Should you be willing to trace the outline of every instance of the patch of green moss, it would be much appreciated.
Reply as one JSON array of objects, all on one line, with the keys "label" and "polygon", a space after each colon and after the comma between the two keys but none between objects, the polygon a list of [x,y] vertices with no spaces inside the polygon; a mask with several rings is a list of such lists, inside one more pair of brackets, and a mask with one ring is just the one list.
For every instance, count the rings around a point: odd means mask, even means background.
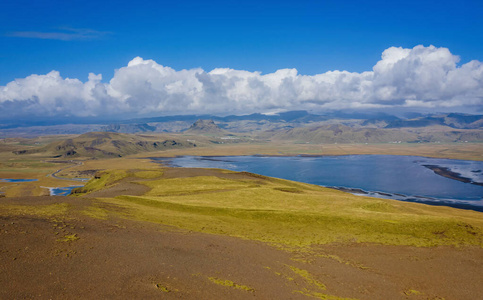
[{"label": "patch of green moss", "polygon": [[303,193],[303,191],[299,189],[291,187],[278,187],[274,188],[274,190],[290,193]]},{"label": "patch of green moss", "polygon": [[418,295],[422,294],[422,293],[414,289],[409,289],[405,291],[404,294],[408,296],[413,295]]},{"label": "patch of green moss", "polygon": [[161,284],[157,283],[156,285],[155,283],[155,287],[161,291],[168,293],[172,291],[165,286]]},{"label": "patch of green moss", "polygon": [[325,294],[318,292],[310,291],[306,289],[302,289],[304,290],[298,290],[294,291],[294,293],[298,293],[311,297],[324,300],[354,300],[356,299],[350,298],[346,298],[330,295]]},{"label": "patch of green moss", "polygon": [[107,220],[108,218],[108,210],[95,206],[89,206],[88,208],[80,212],[87,216],[94,218],[103,220]]},{"label": "patch of green moss", "polygon": [[78,234],[69,234],[71,235],[66,235],[63,237],[57,240],[57,241],[62,242],[72,242],[77,240],[80,238],[76,235]]},{"label": "patch of green moss", "polygon": [[151,191],[146,194],[148,196],[165,196],[188,195],[210,192],[232,190],[236,190],[250,187],[254,187],[258,186],[252,181],[234,180],[212,176],[195,176],[197,177],[183,178],[174,178],[155,180],[141,183],[151,187]]},{"label": "patch of green moss", "polygon": [[322,290],[326,290],[326,286],[322,283],[315,279],[308,271],[291,266],[288,267],[292,270],[292,271],[305,279],[307,283],[318,288]]},{"label": "patch of green moss", "polygon": [[361,207],[362,209],[375,212],[398,212],[396,208],[392,205],[386,202],[379,202],[376,200],[375,199],[374,203],[369,203],[362,206]]},{"label": "patch of green moss", "polygon": [[241,285],[234,282],[230,280],[224,280],[214,277],[208,277],[209,280],[214,283],[220,285],[234,288],[244,290],[248,292],[253,292],[256,290],[252,288],[245,285]]},{"label": "patch of green moss", "polygon": [[315,297],[313,298],[328,300],[338,300],[351,299],[349,298],[344,298],[332,295],[325,294],[320,292],[321,290],[324,291],[328,288],[324,284],[319,281],[311,274],[306,270],[300,269],[296,267],[292,266],[288,266],[293,272],[303,278],[307,286],[307,287],[300,290],[293,291],[296,293],[300,293],[306,296]]}]

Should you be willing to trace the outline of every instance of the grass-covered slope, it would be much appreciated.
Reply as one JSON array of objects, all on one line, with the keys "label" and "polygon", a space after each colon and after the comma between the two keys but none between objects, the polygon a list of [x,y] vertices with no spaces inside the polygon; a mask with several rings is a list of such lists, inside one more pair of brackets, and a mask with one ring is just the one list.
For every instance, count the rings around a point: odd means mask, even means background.
[{"label": "grass-covered slope", "polygon": [[[176,169],[165,168],[162,172],[148,171],[106,172],[99,178],[91,180],[80,192],[95,195],[94,191],[104,189],[99,201],[120,206],[124,217],[165,224],[196,231],[234,236],[266,242],[282,246],[305,246],[330,243],[361,242],[394,245],[434,246],[441,245],[452,245],[459,246],[468,245],[483,246],[483,219],[481,213],[472,211],[356,196],[342,192],[313,185],[265,177],[253,174],[220,170]],[[133,183],[149,187],[142,195],[130,194],[128,190],[123,194],[115,197],[109,196],[109,189]]]}]

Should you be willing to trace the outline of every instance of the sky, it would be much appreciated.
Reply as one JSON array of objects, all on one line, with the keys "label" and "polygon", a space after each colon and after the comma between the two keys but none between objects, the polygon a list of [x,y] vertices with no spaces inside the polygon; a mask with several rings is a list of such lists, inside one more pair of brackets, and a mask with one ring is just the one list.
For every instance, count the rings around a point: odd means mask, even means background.
[{"label": "sky", "polygon": [[334,109],[422,110],[483,113],[483,1],[411,1],[325,1],[319,0],[271,1],[166,1],[17,0],[0,2],[0,103],[1,119],[43,117],[132,117],[195,113],[238,114],[303,109],[318,112]]}]

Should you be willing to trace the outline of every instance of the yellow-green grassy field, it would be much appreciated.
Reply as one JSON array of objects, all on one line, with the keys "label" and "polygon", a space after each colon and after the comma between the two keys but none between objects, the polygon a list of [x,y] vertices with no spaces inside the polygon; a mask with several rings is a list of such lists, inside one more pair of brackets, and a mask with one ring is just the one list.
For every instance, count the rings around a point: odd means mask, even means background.
[{"label": "yellow-green grassy field", "polygon": [[466,245],[483,246],[483,220],[481,213],[473,211],[357,196],[342,192],[313,185],[224,170],[206,170],[207,175],[200,175],[200,169],[193,177],[190,169],[176,170],[166,168],[163,173],[151,171],[107,171],[98,179],[94,179],[78,192],[96,191],[102,187],[107,188],[132,182],[146,186],[151,189],[142,195],[122,195],[114,197],[98,197],[99,203],[109,203],[123,208],[121,215],[127,218],[165,224],[196,231],[218,234],[222,234],[260,241],[283,247],[304,246],[333,243],[359,242],[395,245],[431,246],[444,245],[462,246]]},{"label": "yellow-green grassy field", "polygon": [[269,155],[284,155],[289,156],[305,154],[306,155],[358,155],[369,154],[392,155],[405,155],[470,160],[475,160],[479,161],[483,160],[483,143],[455,143],[447,144],[427,143],[375,144],[295,144],[291,142],[271,141],[264,143],[228,144],[204,144],[200,147],[183,149],[173,149],[160,152],[154,152],[149,154],[143,153],[135,155],[135,157],[158,156],[194,155],[219,156],[242,155],[252,155],[256,154]]}]

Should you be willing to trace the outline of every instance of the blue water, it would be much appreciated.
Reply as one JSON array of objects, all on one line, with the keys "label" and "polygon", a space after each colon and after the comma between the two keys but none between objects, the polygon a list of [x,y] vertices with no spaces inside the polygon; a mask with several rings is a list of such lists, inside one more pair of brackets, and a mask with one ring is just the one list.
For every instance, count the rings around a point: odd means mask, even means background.
[{"label": "blue water", "polygon": [[483,211],[483,186],[458,181],[438,175],[423,165],[435,165],[447,168],[476,183],[483,183],[483,162],[429,158],[408,156],[374,155],[348,155],[350,156],[288,157],[243,156],[213,157],[199,157],[189,156],[173,158],[154,158],[170,165],[179,167],[216,168],[251,172],[263,175],[331,187],[354,189],[359,189],[351,191],[355,194],[366,194],[371,196],[439,205],[446,205]]},{"label": "blue water", "polygon": [[52,196],[67,196],[71,193],[74,188],[83,187],[81,186],[71,186],[67,187],[63,187],[53,188],[49,188],[51,197]]},{"label": "blue water", "polygon": [[[59,187],[57,188],[48,188],[50,191],[50,195],[53,196],[66,196],[70,194],[73,189],[78,187],[82,187],[82,185],[80,186]],[[0,178],[0,182],[16,183],[29,182],[38,181],[38,179],[18,179]]]},{"label": "blue water", "polygon": [[23,182],[29,182],[38,181],[38,179],[12,179],[4,178],[0,178],[0,182],[18,183]]}]

